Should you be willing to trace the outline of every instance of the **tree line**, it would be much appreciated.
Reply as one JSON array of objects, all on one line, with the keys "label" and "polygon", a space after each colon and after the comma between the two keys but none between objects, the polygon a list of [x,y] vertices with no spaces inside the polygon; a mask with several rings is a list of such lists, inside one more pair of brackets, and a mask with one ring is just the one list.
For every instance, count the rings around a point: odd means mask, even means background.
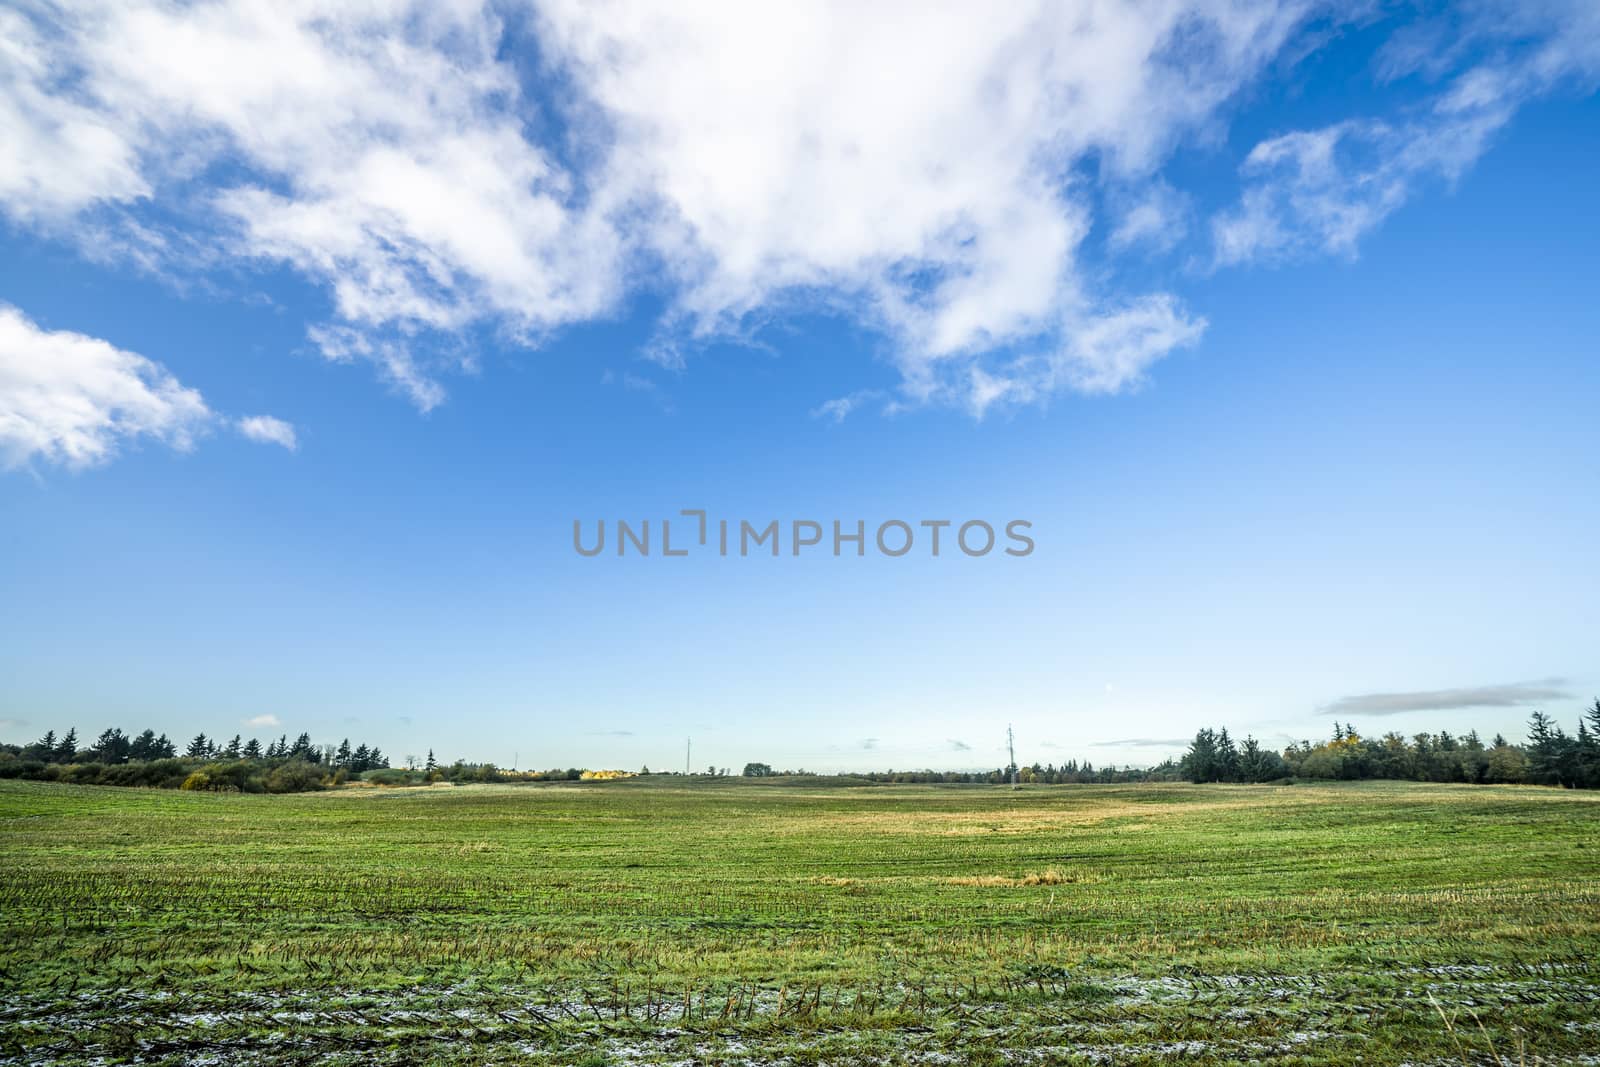
[{"label": "tree line", "polygon": [[[1520,783],[1600,789],[1600,702],[1598,698],[1570,734],[1543,712],[1533,712],[1524,744],[1512,744],[1499,734],[1486,744],[1475,731],[1365,736],[1350,724],[1336,723],[1329,740],[1295,742],[1278,753],[1249,736],[1237,741],[1227,728],[1198,730],[1183,758],[1146,768],[1103,766],[1077,761],[965,771],[893,770],[826,776],[874,783],[1027,784],[1115,784],[1172,781],[1250,783],[1300,778],[1345,780],[1386,779],[1487,784]],[[263,742],[236,734],[226,742],[199,733],[181,749],[165,735],[147,729],[133,736],[111,727],[81,748],[75,728],[58,737],[53,730],[29,745],[0,744],[0,777],[92,784],[250,792],[297,792],[335,787],[353,780],[382,785],[581,780],[581,768],[528,771],[503,770],[490,763],[438,763],[430,749],[425,761],[407,756],[405,768],[395,768],[376,745],[315,744],[308,733]],[[743,769],[743,777],[820,777],[803,769],[777,771],[768,763],[750,762]],[[710,768],[709,775],[725,778],[730,770]]]},{"label": "tree line", "polygon": [[328,787],[390,767],[389,758],[375,745],[342,743],[317,745],[306,732],[291,741],[287,734],[266,742],[236,734],[227,742],[199,733],[181,749],[165,734],[148,729],[131,736],[119,728],[107,728],[90,744],[80,747],[75,727],[58,737],[53,729],[28,745],[0,745],[0,777],[96,784],[256,792],[297,792]]},{"label": "tree line", "polygon": [[1378,737],[1365,736],[1350,724],[1335,724],[1331,738],[1316,744],[1305,740],[1288,746],[1281,754],[1263,748],[1250,736],[1236,743],[1227,730],[1200,729],[1177,768],[1191,782],[1262,782],[1294,777],[1342,780],[1387,779],[1479,784],[1524,783],[1576,788],[1600,788],[1600,702],[1599,698],[1578,720],[1576,732],[1570,735],[1549,716],[1536,710],[1529,719],[1526,743],[1517,746],[1498,734],[1486,744],[1474,729],[1458,736],[1446,731],[1405,736],[1393,731]]}]

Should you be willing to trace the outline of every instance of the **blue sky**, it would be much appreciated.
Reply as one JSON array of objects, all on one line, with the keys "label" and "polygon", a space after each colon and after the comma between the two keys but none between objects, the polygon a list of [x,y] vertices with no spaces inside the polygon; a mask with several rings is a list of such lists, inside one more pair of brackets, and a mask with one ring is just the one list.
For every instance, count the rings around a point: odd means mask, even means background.
[{"label": "blue sky", "polygon": [[[0,740],[69,727],[365,738],[389,751],[554,766],[679,766],[691,734],[697,764],[859,768],[997,765],[1010,721],[1024,761],[1156,762],[1207,722],[1279,743],[1326,734],[1334,714],[1365,729],[1519,731],[1534,706],[1568,720],[1598,693],[1600,446],[1595,174],[1600,171],[1600,17],[1583,5],[1333,9],[1275,3],[1026,11],[973,22],[958,7],[916,19],[846,6],[793,13],[465,5],[426,12],[381,4],[316,21],[309,7],[24,5],[3,15],[0,92],[0,198]],[[672,517],[685,507],[736,520],[1028,519],[1033,555],[756,558],[579,558],[571,522]]]}]

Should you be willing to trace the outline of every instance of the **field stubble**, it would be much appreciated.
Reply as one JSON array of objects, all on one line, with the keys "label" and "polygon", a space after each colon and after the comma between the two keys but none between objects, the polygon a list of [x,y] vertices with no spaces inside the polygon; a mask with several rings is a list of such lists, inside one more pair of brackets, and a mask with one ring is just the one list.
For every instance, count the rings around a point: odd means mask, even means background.
[{"label": "field stubble", "polygon": [[1373,783],[1274,787],[823,787],[810,783],[693,783],[657,779],[567,787],[513,786],[251,797],[0,782],[0,1062],[289,1062],[1156,1062],[1600,1062],[1600,796],[1543,789]]}]

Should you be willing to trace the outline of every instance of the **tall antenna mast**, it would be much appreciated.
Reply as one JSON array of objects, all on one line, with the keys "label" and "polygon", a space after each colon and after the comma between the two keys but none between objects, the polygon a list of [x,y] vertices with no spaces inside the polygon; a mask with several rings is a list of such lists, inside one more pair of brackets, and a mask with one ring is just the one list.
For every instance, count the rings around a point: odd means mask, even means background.
[{"label": "tall antenna mast", "polygon": [[686,755],[685,772],[686,776],[692,774],[692,738],[686,738]]},{"label": "tall antenna mast", "polygon": [[1018,781],[1018,773],[1014,747],[1014,737],[1012,727],[1008,724],[1007,734],[1008,738],[1008,749],[1010,761],[1009,766],[1009,773],[1011,785],[1014,790],[1019,788]]}]

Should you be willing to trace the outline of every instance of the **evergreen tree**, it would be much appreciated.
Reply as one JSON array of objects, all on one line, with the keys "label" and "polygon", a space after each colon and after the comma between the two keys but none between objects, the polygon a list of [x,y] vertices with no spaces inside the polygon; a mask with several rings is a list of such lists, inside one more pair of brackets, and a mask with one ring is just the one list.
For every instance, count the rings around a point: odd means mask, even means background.
[{"label": "evergreen tree", "polygon": [[[1181,763],[1184,775],[1192,782],[1198,784],[1217,780],[1217,735],[1208,728],[1202,728],[1196,735]],[[1085,767],[1085,774],[1092,774],[1092,769],[1086,762]]]},{"label": "evergreen tree", "polygon": [[310,760],[312,756],[312,747],[310,737],[308,733],[303,732],[295,741],[289,752],[290,757]]},{"label": "evergreen tree", "polygon": [[55,761],[64,763],[72,761],[76,754],[77,736],[75,728],[70,728],[67,733],[61,740],[56,749],[54,756]]},{"label": "evergreen tree", "polygon": [[1217,735],[1216,748],[1217,780],[1228,782],[1238,781],[1239,776],[1238,772],[1239,758],[1237,749],[1225,726]]},{"label": "evergreen tree", "polygon": [[334,763],[336,767],[343,768],[349,768],[352,756],[352,752],[348,738],[346,738],[341,741],[334,758]]},{"label": "evergreen tree", "polygon": [[98,762],[108,764],[119,764],[127,762],[130,743],[124,732],[117,728],[108,728],[98,738],[93,748],[94,759]]},{"label": "evergreen tree", "polygon": [[261,758],[262,752],[260,742],[256,739],[252,737],[245,745],[243,751],[244,758],[253,760]]},{"label": "evergreen tree", "polygon": [[203,732],[198,734],[191,741],[186,751],[186,756],[193,758],[206,758],[209,754],[209,741]]},{"label": "evergreen tree", "polygon": [[431,773],[437,769],[437,764],[435,759],[433,750],[430,748],[428,751],[425,767],[426,772]]},{"label": "evergreen tree", "polygon": [[241,754],[241,736],[236,733],[224,750],[224,755],[231,760],[237,760]]},{"label": "evergreen tree", "polygon": [[130,760],[141,761],[146,761],[157,758],[157,736],[153,730],[147,728],[131,741],[129,752]]},{"label": "evergreen tree", "polygon": [[176,746],[168,737],[164,732],[157,738],[156,747],[156,758],[164,758],[169,759],[176,757]]},{"label": "evergreen tree", "polygon": [[1570,786],[1576,783],[1576,746],[1544,712],[1536,711],[1530,716],[1528,732],[1528,779],[1537,783]]},{"label": "evergreen tree", "polygon": [[370,751],[367,745],[361,744],[352,755],[349,767],[352,773],[359,774],[371,768]]}]

